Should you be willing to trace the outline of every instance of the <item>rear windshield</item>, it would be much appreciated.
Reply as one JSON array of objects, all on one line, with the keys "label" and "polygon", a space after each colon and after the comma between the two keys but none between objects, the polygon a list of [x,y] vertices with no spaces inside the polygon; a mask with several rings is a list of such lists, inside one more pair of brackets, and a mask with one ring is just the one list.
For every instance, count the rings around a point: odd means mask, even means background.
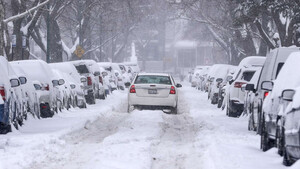
[{"label": "rear windshield", "polygon": [[255,72],[253,71],[249,72],[243,72],[242,78],[241,79],[249,82],[252,78]]},{"label": "rear windshield", "polygon": [[85,66],[87,65],[79,65],[75,66],[79,74],[89,73],[89,71],[87,67]]},{"label": "rear windshield", "polygon": [[170,85],[172,84],[171,81],[170,77],[166,76],[162,76],[148,75],[141,75],[137,77],[135,81],[135,84],[161,84]]}]

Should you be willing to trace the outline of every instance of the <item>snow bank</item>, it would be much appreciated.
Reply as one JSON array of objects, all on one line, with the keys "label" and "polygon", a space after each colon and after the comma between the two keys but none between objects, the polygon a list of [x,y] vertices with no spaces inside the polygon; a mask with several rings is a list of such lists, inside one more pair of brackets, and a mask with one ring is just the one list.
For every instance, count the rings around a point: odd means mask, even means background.
[{"label": "snow bank", "polygon": [[69,133],[87,126],[94,121],[104,116],[108,116],[112,114],[112,112],[116,111],[117,107],[124,104],[123,102],[126,98],[126,94],[118,91],[115,91],[112,95],[105,100],[101,100],[95,105],[88,106],[88,109],[72,109],[69,111],[64,111],[61,113],[55,114],[53,118],[41,119],[35,119],[30,116],[23,126],[18,130],[0,137],[0,169],[5,169],[9,168],[18,169],[27,168],[35,163],[39,163],[48,158],[49,154],[52,155],[58,154],[61,149],[66,144],[61,137]]}]

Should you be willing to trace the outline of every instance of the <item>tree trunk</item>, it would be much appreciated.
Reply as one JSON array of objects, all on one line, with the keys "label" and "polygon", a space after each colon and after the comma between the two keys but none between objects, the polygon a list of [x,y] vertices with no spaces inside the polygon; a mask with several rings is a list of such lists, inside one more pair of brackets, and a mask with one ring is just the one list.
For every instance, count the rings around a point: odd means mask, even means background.
[{"label": "tree trunk", "polygon": [[5,17],[5,11],[4,4],[3,0],[0,0],[0,56],[4,56],[4,49],[5,45],[4,36],[4,30],[5,30],[3,21]]}]

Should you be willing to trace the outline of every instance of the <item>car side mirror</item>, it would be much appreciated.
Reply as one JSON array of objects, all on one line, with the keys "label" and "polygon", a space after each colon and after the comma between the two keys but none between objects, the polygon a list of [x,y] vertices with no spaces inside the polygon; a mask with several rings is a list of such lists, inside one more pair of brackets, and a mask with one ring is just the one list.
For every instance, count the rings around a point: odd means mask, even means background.
[{"label": "car side mirror", "polygon": [[20,86],[20,83],[18,79],[11,79],[10,81],[11,87],[16,87]]},{"label": "car side mirror", "polygon": [[234,78],[231,76],[227,76],[226,81],[228,81],[228,82],[232,80]]},{"label": "car side mirror", "polygon": [[179,84],[176,84],[177,89],[178,88],[181,88],[182,86],[182,85],[178,83]]},{"label": "car side mirror", "polygon": [[132,84],[130,82],[126,82],[125,85],[125,87],[128,87]]},{"label": "car side mirror", "polygon": [[254,92],[255,91],[254,84],[246,84],[245,89],[246,91],[250,91]]},{"label": "car side mirror", "polygon": [[261,87],[263,90],[272,91],[273,87],[273,82],[269,81],[263,81],[261,85]]},{"label": "car side mirror", "polygon": [[27,78],[25,77],[19,77],[20,83],[22,84],[26,84],[27,82]]},{"label": "car side mirror", "polygon": [[232,79],[228,82],[229,84],[230,85],[235,81]]},{"label": "car side mirror", "polygon": [[72,84],[70,85],[71,89],[75,89],[76,87],[76,85],[74,84]]},{"label": "car side mirror", "polygon": [[216,81],[218,83],[222,83],[223,81],[223,79],[221,78],[217,78]]},{"label": "car side mirror", "polygon": [[61,85],[65,84],[65,83],[64,79],[60,79],[58,84]]},{"label": "car side mirror", "polygon": [[283,100],[288,101],[293,101],[294,93],[295,95],[295,90],[291,89],[286,89],[285,91],[284,89],[281,96]]}]

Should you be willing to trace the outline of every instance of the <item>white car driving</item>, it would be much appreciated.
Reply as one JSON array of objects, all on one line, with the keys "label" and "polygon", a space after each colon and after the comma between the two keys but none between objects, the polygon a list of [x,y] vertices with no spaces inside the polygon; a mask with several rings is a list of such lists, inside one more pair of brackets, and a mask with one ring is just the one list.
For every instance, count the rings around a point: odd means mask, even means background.
[{"label": "white car driving", "polygon": [[168,74],[150,73],[138,73],[131,84],[128,83],[125,85],[130,86],[128,97],[128,112],[130,112],[131,108],[144,109],[152,109],[169,110],[173,114],[177,114],[178,97],[178,93],[177,88],[182,87],[182,84],[176,84],[172,76]]}]

